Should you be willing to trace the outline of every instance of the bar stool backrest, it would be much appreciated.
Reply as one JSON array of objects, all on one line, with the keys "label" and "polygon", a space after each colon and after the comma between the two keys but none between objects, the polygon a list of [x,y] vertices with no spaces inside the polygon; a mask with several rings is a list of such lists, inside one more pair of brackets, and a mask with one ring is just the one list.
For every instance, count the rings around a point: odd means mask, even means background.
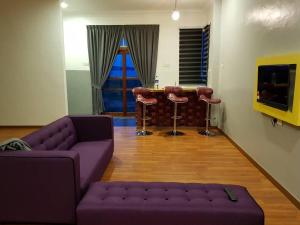
[{"label": "bar stool backrest", "polygon": [[167,95],[171,93],[175,94],[176,96],[181,95],[183,91],[182,87],[176,86],[166,86],[164,89],[164,93]]},{"label": "bar stool backrest", "polygon": [[133,88],[132,91],[134,96],[137,97],[139,95],[144,96],[142,97],[146,97],[150,95],[151,93],[151,92],[148,88],[140,87],[135,87],[137,88]]},{"label": "bar stool backrest", "polygon": [[197,96],[200,97],[202,95],[206,96],[207,98],[211,98],[213,94],[213,90],[212,88],[204,87],[198,87],[196,90]]}]

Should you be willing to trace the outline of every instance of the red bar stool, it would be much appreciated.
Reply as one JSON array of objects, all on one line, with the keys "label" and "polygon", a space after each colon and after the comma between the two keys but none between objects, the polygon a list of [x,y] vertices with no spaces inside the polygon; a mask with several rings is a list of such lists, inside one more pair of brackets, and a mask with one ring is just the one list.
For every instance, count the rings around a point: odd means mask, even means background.
[{"label": "red bar stool", "polygon": [[207,104],[206,115],[206,119],[205,117],[206,123],[206,125],[205,130],[200,131],[199,133],[202,135],[209,136],[214,136],[215,134],[213,132],[209,131],[209,121],[211,120],[210,117],[210,111],[211,105],[216,105],[221,103],[221,100],[216,98],[212,98],[213,93],[213,89],[205,87],[198,87],[196,90],[198,98],[199,101],[203,101]]},{"label": "red bar stool", "polygon": [[174,103],[174,114],[172,118],[173,118],[173,130],[167,133],[168,135],[173,136],[179,136],[184,135],[184,133],[179,131],[177,131],[177,126],[176,122],[177,120],[182,118],[181,116],[177,116],[177,110],[178,104],[183,104],[188,102],[188,98],[186,97],[181,97],[179,96],[183,93],[183,89],[181,87],[175,86],[167,86],[166,88],[165,86],[164,92],[169,100]]},{"label": "red bar stool", "polygon": [[137,104],[138,103],[144,104],[143,105],[142,114],[143,114],[142,118],[143,122],[143,126],[142,130],[136,132],[137,135],[140,136],[145,136],[150,135],[153,133],[151,132],[146,130],[146,120],[148,120],[151,118],[147,117],[146,116],[146,106],[157,104],[157,99],[155,98],[147,98],[151,93],[149,89],[141,87],[137,87],[132,89],[133,95],[135,96]]}]

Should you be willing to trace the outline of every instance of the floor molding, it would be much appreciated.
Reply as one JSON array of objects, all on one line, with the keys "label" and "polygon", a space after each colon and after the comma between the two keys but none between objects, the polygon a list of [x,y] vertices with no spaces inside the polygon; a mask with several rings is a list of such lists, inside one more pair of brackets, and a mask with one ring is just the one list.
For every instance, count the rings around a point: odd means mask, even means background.
[{"label": "floor molding", "polygon": [[218,130],[239,150],[239,151],[264,175],[267,179],[283,193],[290,201],[292,203],[299,209],[300,209],[300,202],[291,194],[274,178],[262,167],[249,155],[246,152],[243,148],[242,148],[226,134],[223,130],[219,129]]}]

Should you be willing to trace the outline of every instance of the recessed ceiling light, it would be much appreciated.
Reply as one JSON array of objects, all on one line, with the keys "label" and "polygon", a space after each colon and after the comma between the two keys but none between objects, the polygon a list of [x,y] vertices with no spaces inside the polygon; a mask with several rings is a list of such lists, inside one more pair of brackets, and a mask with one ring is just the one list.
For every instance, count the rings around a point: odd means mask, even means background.
[{"label": "recessed ceiling light", "polygon": [[60,6],[62,6],[60,7],[64,9],[68,7],[68,4],[67,3],[63,1],[64,2],[61,2]]}]

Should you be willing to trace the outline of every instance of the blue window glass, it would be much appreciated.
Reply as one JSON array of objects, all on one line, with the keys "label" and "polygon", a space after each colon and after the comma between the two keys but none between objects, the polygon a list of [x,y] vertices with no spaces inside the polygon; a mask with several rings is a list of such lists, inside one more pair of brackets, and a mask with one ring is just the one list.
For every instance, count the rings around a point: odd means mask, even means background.
[{"label": "blue window glass", "polygon": [[118,54],[116,57],[115,61],[111,70],[109,74],[109,78],[122,78],[122,54]]},{"label": "blue window glass", "polygon": [[[103,87],[103,98],[106,112],[123,112],[123,90],[122,67],[122,54],[117,54],[115,61],[111,70],[108,78]],[[132,93],[132,88],[136,87],[141,86],[141,84],[137,77],[137,73],[134,67],[132,59],[130,54],[126,54],[126,82],[127,88],[126,92],[127,100],[127,112],[135,112],[135,99]],[[120,46],[125,46],[127,45],[126,41],[121,40]]]},{"label": "blue window glass", "polygon": [[122,98],[122,91],[116,90],[112,90],[106,91],[107,90],[103,91],[103,96],[105,108],[106,113],[107,112],[121,112],[123,111]]},{"label": "blue window glass", "polygon": [[136,103],[135,98],[132,93],[132,91],[127,91],[127,112],[135,112],[136,107]]},{"label": "blue window glass", "polygon": [[122,38],[120,42],[120,47],[127,47],[128,45],[127,41],[123,38]]},{"label": "blue window glass", "polygon": [[126,54],[126,72],[127,78],[136,78],[137,80],[137,73],[134,67],[132,59],[130,55],[131,54]]}]

